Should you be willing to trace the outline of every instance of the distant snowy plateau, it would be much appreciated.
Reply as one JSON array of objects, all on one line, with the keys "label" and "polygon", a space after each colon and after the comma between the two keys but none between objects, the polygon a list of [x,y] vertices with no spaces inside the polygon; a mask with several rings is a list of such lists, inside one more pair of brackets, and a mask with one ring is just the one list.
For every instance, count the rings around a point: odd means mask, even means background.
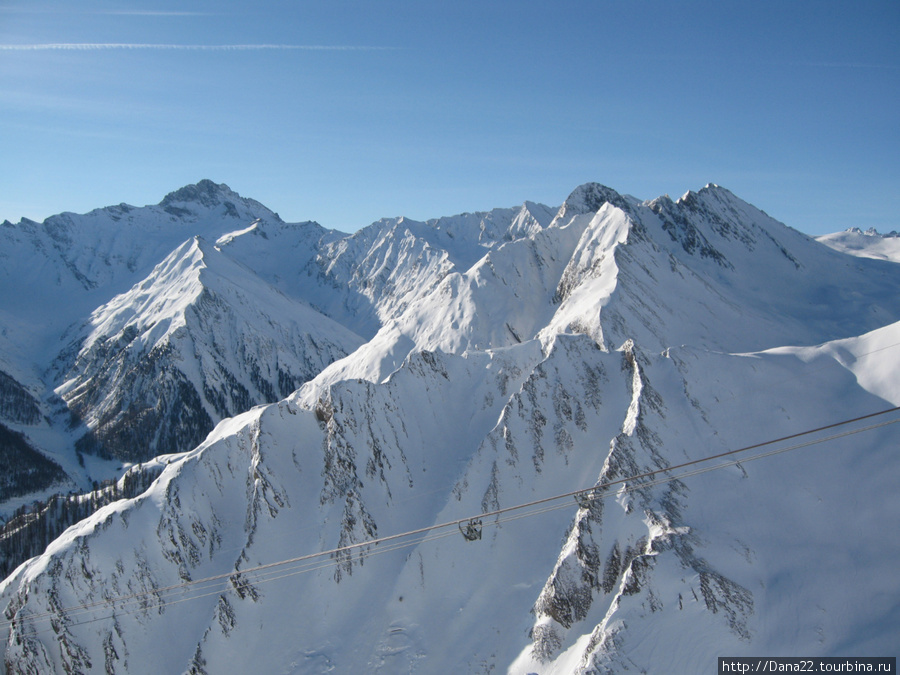
[{"label": "distant snowy plateau", "polygon": [[0,595],[4,663],[9,673],[710,673],[718,656],[895,656],[900,641],[900,412],[884,412],[900,405],[900,247],[896,236],[853,230],[815,240],[780,223],[719,186],[645,202],[594,183],[578,187],[558,209],[536,204],[430,220],[384,219],[349,235],[308,223],[287,223],[261,204],[204,179],[145,207],[119,206],[0,226],[0,561],[6,565]]}]

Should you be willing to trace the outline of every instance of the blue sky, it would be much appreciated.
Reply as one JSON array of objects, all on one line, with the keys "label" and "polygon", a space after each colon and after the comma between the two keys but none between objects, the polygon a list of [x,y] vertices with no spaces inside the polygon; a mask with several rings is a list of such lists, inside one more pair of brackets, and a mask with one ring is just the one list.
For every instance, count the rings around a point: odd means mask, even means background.
[{"label": "blue sky", "polygon": [[0,0],[0,220],[41,219],[64,210],[80,212],[115,203],[148,204],[183,185],[209,177],[267,205],[288,221],[313,220],[349,232],[380,218],[403,215],[419,219],[534,201],[557,205],[579,184],[593,180],[644,199],[718,183],[787,224],[814,235],[852,227],[900,228],[900,2],[624,0],[495,1],[327,0],[186,2],[103,0]]}]

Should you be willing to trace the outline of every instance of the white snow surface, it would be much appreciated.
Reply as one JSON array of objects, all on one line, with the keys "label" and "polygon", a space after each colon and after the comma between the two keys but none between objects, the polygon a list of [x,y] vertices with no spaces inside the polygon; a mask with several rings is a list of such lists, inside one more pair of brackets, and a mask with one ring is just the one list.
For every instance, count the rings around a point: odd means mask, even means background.
[{"label": "white snow surface", "polygon": [[[179,347],[181,369],[200,379],[215,371],[202,355],[229,354],[229,372],[244,372],[235,349],[197,349],[206,334],[214,343],[268,317],[291,336],[310,323],[318,334],[369,338],[284,399],[222,420],[200,445],[161,459],[166,470],[142,496],[109,505],[70,529],[0,584],[6,664],[10,672],[532,673],[707,672],[721,655],[893,656],[900,623],[900,541],[893,533],[900,514],[897,412],[663,474],[628,478],[900,406],[900,266],[890,261],[845,254],[788,228],[718,186],[644,202],[589,183],[576,189],[558,210],[535,205],[428,221],[385,220],[348,236],[252,214],[227,228],[173,245],[170,255],[92,313],[80,354],[131,326],[131,344],[176,344],[202,294],[216,293],[241,321],[219,328],[211,321]],[[625,479],[586,502],[567,497],[515,510],[511,507]],[[85,367],[60,390],[90,389],[101,373],[121,370]],[[481,515],[481,539],[466,542],[456,524]],[[290,337],[272,330],[272,350]]]},{"label": "white snow surface", "polygon": [[[146,459],[159,452],[190,449],[218,419],[241,411],[248,404],[276,401],[332,361],[358,348],[361,337],[313,309],[309,300],[275,274],[265,274],[279,267],[286,278],[296,265],[302,269],[314,258],[318,243],[339,236],[315,223],[288,224],[260,203],[241,197],[227,186],[203,181],[168,194],[159,204],[140,208],[122,204],[81,215],[64,213],[40,224],[25,220],[0,225],[0,369],[32,394],[42,405],[43,420],[28,425],[0,417],[0,422],[24,434],[32,445],[63,467],[72,480],[72,487],[88,488],[93,481],[116,477],[123,467],[122,461],[104,462],[85,455],[77,458],[72,445],[84,433],[119,434],[119,445],[131,446],[123,452]],[[178,413],[177,399],[184,381],[197,392],[205,419]],[[122,433],[121,426],[136,419],[143,428]],[[267,256],[251,244],[255,240],[270,242]],[[21,502],[21,498],[0,506],[5,516]],[[139,432],[146,437],[138,444],[128,439]],[[162,417],[161,429],[148,431]],[[76,413],[78,423],[73,427],[70,412]]]},{"label": "white snow surface", "polygon": [[819,236],[817,240],[836,250],[858,256],[900,262],[900,235],[895,231],[885,234],[880,234],[873,228],[864,231],[859,228],[850,228],[845,231]]},{"label": "white snow surface", "polygon": [[[199,237],[178,246],[144,281],[94,311],[85,330],[75,362],[56,392],[80,417],[87,429],[100,432],[127,419],[134,404],[129,399],[175,374],[198,394],[205,412],[212,421],[235,414],[256,402],[277,400],[320,372],[326,365],[360,347],[363,339],[300,301],[291,299]],[[134,371],[149,371],[151,362],[155,370],[133,378]],[[151,397],[140,405],[161,405]],[[153,394],[163,399],[165,387]],[[187,405],[178,398],[173,405]]]}]

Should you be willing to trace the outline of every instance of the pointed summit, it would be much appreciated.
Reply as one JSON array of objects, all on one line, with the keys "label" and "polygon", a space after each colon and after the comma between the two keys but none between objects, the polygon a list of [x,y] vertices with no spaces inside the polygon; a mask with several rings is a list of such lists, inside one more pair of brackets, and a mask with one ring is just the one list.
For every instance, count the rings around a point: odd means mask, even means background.
[{"label": "pointed summit", "polygon": [[75,443],[80,452],[129,461],[143,461],[155,455],[184,451],[198,445],[218,421],[258,405],[282,399],[334,361],[354,351],[363,340],[300,300],[289,298],[200,236],[193,237],[174,250],[143,280],[95,310],[69,351],[76,355],[57,392],[85,425],[85,434]]},{"label": "pointed summit", "polygon": [[160,203],[161,207],[176,203],[196,202],[211,208],[222,203],[224,199],[242,199],[239,195],[233,191],[225,184],[217,184],[208,179],[203,179],[197,183],[187,185],[166,195]]},{"label": "pointed summit", "polygon": [[[116,484],[51,502],[44,481],[37,510],[0,527],[0,569],[15,569],[0,585],[2,663],[11,672],[323,672],[699,672],[724,653],[888,653],[897,642],[892,600],[900,596],[900,539],[884,535],[890,516],[900,513],[896,436],[889,428],[900,398],[900,268],[897,263],[846,256],[791,230],[717,186],[646,202],[591,182],[574,190],[562,209],[506,208],[429,220],[388,219],[346,236],[309,224],[283,224],[218,184],[205,181],[175,192],[162,205],[57,217],[45,226],[0,227],[0,367],[17,382],[0,383],[0,413],[17,405],[1,422],[62,466],[86,491],[110,475]],[[701,476],[712,457],[802,435],[823,446],[788,453],[786,443]],[[473,543],[453,524],[484,520],[484,537]],[[805,432],[853,422],[854,437]],[[158,453],[173,453],[124,474],[124,466]],[[892,417],[864,429],[862,420],[884,413]],[[72,528],[63,516],[95,512]],[[823,551],[834,552],[828,565],[809,564]],[[101,498],[132,496],[96,510]],[[345,328],[360,325],[366,340]]]},{"label": "pointed summit", "polygon": [[571,216],[594,213],[606,203],[610,203],[618,208],[629,211],[631,206],[628,200],[613,189],[598,183],[591,182],[579,186],[568,196],[560,210],[558,216],[567,215]]},{"label": "pointed summit", "polygon": [[262,210],[266,216],[270,216],[273,220],[280,221],[280,217],[255,200],[244,198],[224,183],[217,184],[208,179],[204,179],[195,184],[187,185],[166,195],[158,205],[166,212],[177,217],[187,217],[199,215],[203,211],[222,211],[221,215],[250,222],[258,217],[258,213]]}]

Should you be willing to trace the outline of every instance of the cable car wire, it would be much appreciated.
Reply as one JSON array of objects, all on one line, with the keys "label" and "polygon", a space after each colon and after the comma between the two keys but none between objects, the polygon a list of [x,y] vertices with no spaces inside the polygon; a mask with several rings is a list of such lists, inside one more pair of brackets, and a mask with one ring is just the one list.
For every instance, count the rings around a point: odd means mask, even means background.
[{"label": "cable car wire", "polygon": [[[900,417],[771,450],[748,457],[736,458],[727,462],[693,469],[675,475],[670,472],[808,436],[900,411],[898,406],[888,409],[670,466],[629,476],[590,487],[571,491],[446,522],[331,549],[166,586],[58,609],[54,611],[22,616],[0,622],[0,629],[9,628],[17,623],[47,621],[62,614],[68,619],[103,609],[115,608],[111,614],[75,622],[66,622],[70,626],[83,625],[155,607],[160,608],[223,593],[229,590],[229,582],[234,590],[339,565],[338,555],[359,551],[356,560],[361,561],[369,557],[456,535],[467,524],[480,520],[485,526],[496,525],[571,507],[571,497],[585,496],[591,501],[638,490],[857,434],[900,422]],[[202,592],[178,598],[174,596],[186,589]],[[25,637],[45,632],[50,628],[19,634]],[[505,514],[521,510],[517,515],[501,518]],[[390,542],[389,546],[375,547]]]}]

